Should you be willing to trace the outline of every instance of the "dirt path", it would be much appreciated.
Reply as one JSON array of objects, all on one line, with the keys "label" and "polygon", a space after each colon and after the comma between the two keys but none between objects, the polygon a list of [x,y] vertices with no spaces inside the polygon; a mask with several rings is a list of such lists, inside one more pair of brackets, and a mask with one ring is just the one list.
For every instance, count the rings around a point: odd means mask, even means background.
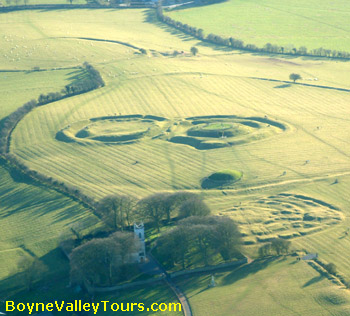
[{"label": "dirt path", "polygon": [[317,181],[320,181],[343,176],[350,175],[350,171],[347,171],[343,172],[331,174],[330,174],[323,176],[312,177],[304,179],[299,179],[280,181],[272,183],[264,184],[253,186],[248,186],[244,188],[236,189],[225,189],[226,194],[231,194],[233,195],[238,194],[244,192],[249,192],[263,189],[268,188],[275,187],[297,183],[305,183]]}]

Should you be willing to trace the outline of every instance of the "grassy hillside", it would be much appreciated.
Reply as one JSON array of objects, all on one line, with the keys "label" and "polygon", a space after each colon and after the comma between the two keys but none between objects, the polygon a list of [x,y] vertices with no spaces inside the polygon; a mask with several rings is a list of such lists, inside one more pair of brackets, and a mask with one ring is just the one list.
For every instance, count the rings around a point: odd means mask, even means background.
[{"label": "grassy hillside", "polygon": [[[0,165],[0,225],[2,233],[0,237],[0,293],[4,294],[22,283],[23,276],[20,275],[17,266],[22,256],[34,256],[39,258],[50,268],[50,274],[67,272],[67,264],[60,251],[56,249],[60,235],[71,225],[78,222],[84,227],[94,226],[97,222],[97,218],[81,206],[70,199],[51,190],[30,184],[28,180],[15,171],[10,171],[1,160]],[[32,72],[0,72],[0,79],[1,102],[0,117],[2,118],[13,111],[31,98],[35,98],[41,93],[46,93],[58,90],[71,81],[72,69],[54,71]]]},{"label": "grassy hillside", "polygon": [[210,275],[192,277],[177,283],[184,289],[191,304],[194,315],[208,316],[215,315],[221,316],[238,315],[266,315],[270,316],[279,315],[326,315],[347,315],[350,307],[350,297],[347,292],[332,284],[323,276],[314,270],[305,262],[298,262],[294,259],[287,258],[274,261],[259,261],[232,271],[215,273],[216,288],[207,288],[211,281]]},{"label": "grassy hillside", "polygon": [[275,44],[286,47],[293,45],[298,48],[302,46],[312,49],[321,47],[331,49],[350,51],[349,33],[350,29],[348,23],[350,16],[350,6],[348,1],[338,0],[330,2],[326,0],[317,0],[305,1],[299,0],[283,2],[276,0],[254,0],[250,1],[240,0],[231,0],[223,3],[169,12],[168,15],[174,19],[203,29],[206,34],[213,33],[243,40],[247,44],[254,44],[261,48],[267,43]]},{"label": "grassy hillside", "polygon": [[[106,87],[36,108],[19,123],[12,134],[10,152],[31,169],[76,187],[96,200],[113,193],[131,194],[140,197],[159,191],[188,190],[202,194],[215,214],[228,215],[237,221],[244,236],[244,252],[254,257],[261,243],[277,236],[293,240],[293,247],[318,252],[322,259],[336,264],[341,272],[350,278],[347,254],[350,240],[343,235],[349,225],[349,205],[347,190],[350,179],[349,107],[350,95],[349,63],[327,60],[258,56],[227,51],[205,44],[158,23],[154,18],[154,12],[147,10],[61,10],[44,12],[30,11],[8,13],[2,16],[1,26],[4,30],[0,37],[0,69],[25,71],[17,73],[0,72],[0,79],[7,94],[0,98],[5,105],[2,110],[4,116],[39,92],[57,91],[69,81],[80,79],[78,71],[71,68],[87,60],[100,71],[106,83]],[[235,312],[248,315],[249,303],[259,300],[269,302],[275,315],[296,312],[303,314],[298,305],[299,299],[311,305],[309,314],[326,314],[334,295],[344,297],[345,302],[334,307],[341,315],[348,306],[348,298],[326,280],[320,280],[321,290],[314,285],[302,287],[311,279],[320,277],[305,264],[295,265],[288,261],[276,262],[254,274],[248,271],[246,279],[224,285],[210,290],[222,295],[221,304],[215,306],[204,291],[192,297],[199,289],[190,286],[207,286],[207,280],[183,284],[198,315],[204,315],[205,305],[212,315],[229,315],[233,308],[232,302],[244,301]],[[56,193],[17,183],[4,171],[3,197],[9,201],[2,211],[5,215],[0,221],[12,228],[1,243],[7,251],[5,260],[13,266],[25,247],[43,257],[56,245],[59,232],[72,223],[84,221],[93,225],[96,219],[72,202]],[[202,189],[202,180],[222,170],[237,170],[243,178],[220,189],[212,188]],[[292,72],[300,73],[303,78],[297,85],[287,80]],[[10,265],[3,263],[2,278],[11,275]],[[260,286],[269,286],[270,297],[260,296]],[[189,51],[194,44],[199,48],[199,56],[192,56]],[[287,281],[269,283],[273,274]],[[39,67],[47,71],[25,73],[34,67]],[[11,204],[14,209],[10,216],[5,216]],[[140,47],[147,49],[147,54],[140,54]],[[173,50],[181,52],[174,58]],[[201,9],[214,8],[227,3]],[[202,141],[205,146],[195,146]],[[18,196],[23,197],[16,205]]]}]

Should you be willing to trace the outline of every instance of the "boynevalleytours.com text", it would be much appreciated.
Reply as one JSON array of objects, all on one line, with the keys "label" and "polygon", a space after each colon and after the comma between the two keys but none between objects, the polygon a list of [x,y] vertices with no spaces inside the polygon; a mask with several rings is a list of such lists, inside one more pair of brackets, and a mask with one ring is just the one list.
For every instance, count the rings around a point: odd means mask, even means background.
[{"label": "boynevalleytours.com text", "polygon": [[172,312],[181,311],[182,307],[180,303],[154,303],[150,304],[138,303],[118,303],[111,301],[103,301],[92,303],[86,303],[81,300],[75,300],[74,302],[56,301],[48,303],[25,303],[10,301],[5,301],[5,312],[25,312],[30,315],[41,312],[50,312],[54,311],[63,312],[80,312],[84,311],[93,313],[110,311],[115,312],[145,312],[143,311],[152,312]]}]

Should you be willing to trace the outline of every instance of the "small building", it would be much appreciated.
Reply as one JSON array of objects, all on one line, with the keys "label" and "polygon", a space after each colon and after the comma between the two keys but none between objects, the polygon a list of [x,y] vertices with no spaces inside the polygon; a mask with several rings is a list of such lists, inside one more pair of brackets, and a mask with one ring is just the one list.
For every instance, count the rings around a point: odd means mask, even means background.
[{"label": "small building", "polygon": [[314,254],[308,254],[301,258],[303,260],[313,260],[317,258],[318,256],[318,254],[316,253]]}]

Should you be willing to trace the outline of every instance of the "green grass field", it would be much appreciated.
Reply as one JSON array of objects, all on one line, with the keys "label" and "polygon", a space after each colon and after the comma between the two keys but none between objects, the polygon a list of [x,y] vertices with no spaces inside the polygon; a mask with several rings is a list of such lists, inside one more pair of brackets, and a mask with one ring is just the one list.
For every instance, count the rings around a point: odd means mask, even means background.
[{"label": "green grass field", "polygon": [[305,262],[298,262],[294,259],[289,258],[272,261],[260,261],[254,262],[249,266],[244,266],[234,271],[215,273],[216,288],[207,288],[211,281],[211,275],[193,277],[177,282],[184,290],[191,303],[194,315],[212,316],[247,315],[284,315],[288,316],[295,315],[347,315],[350,307],[350,297],[347,292],[334,285],[322,275],[315,271]]},{"label": "green grass field", "polygon": [[[76,67],[87,61],[98,69],[106,82],[105,87],[36,108],[22,119],[13,131],[9,151],[31,169],[76,187],[96,200],[113,193],[130,194],[140,198],[159,191],[189,190],[201,194],[216,214],[229,216],[238,222],[245,244],[243,252],[256,257],[258,246],[276,236],[291,240],[294,248],[318,252],[325,261],[335,263],[341,273],[350,279],[348,252],[350,241],[345,232],[350,226],[348,192],[350,181],[349,105],[350,97],[349,63],[322,59],[259,56],[222,50],[203,43],[157,22],[151,10],[130,9],[126,10],[74,10],[13,12],[2,15],[0,41],[0,68],[1,116],[7,115],[28,100],[42,93],[57,91],[80,76]],[[271,263],[256,270],[255,263],[245,269],[246,278],[239,279],[236,274],[218,276],[219,287],[199,293],[209,283],[206,276],[179,283],[186,290],[196,315],[257,314],[248,306],[262,304],[265,315],[328,315],[332,307],[340,316],[348,312],[348,292],[319,277],[313,269],[304,263],[294,264],[289,260]],[[60,232],[73,223],[82,221],[91,226],[96,224],[96,218],[75,203],[55,192],[14,181],[5,169],[1,169],[0,227],[9,231],[1,238],[0,288],[6,290],[19,257],[28,249],[42,258],[57,258],[50,251],[55,249]],[[222,170],[236,170],[243,173],[243,178],[224,189],[201,189],[202,179]],[[171,138],[184,136],[218,142],[237,141],[229,146],[199,149],[184,142],[172,142]],[[143,290],[129,294],[154,299],[161,291]],[[300,73],[303,78],[298,85],[287,82],[291,72]],[[233,4],[227,3],[171,13],[182,14]],[[230,131],[230,138],[212,134],[213,130]],[[190,48],[195,45],[199,48],[198,56],[190,56]],[[144,55],[126,43],[148,50]],[[234,121],[225,120],[217,115],[235,117]],[[165,293],[161,298],[172,300],[171,293]],[[46,71],[27,72],[37,66]],[[171,54],[174,50],[185,52],[175,57]],[[269,288],[263,296],[258,290],[263,287]],[[308,286],[302,286],[312,279],[318,280]],[[130,119],[129,115],[139,115],[137,119]],[[212,302],[216,299],[221,303],[216,305]]]},{"label": "green grass field", "polygon": [[[72,200],[58,193],[48,189],[29,184],[27,180],[14,171],[9,173],[2,161],[0,167],[0,224],[2,233],[0,239],[0,295],[4,295],[18,286],[22,286],[22,276],[18,273],[17,266],[22,256],[34,256],[40,258],[49,268],[49,274],[67,273],[68,266],[60,251],[56,250],[61,234],[77,221],[87,228],[96,225],[97,220],[94,215]],[[47,93],[60,89],[70,81],[72,69],[54,71],[32,72],[0,72],[1,100],[0,117],[4,117],[32,98],[36,98],[41,93]]]},{"label": "green grass field", "polygon": [[276,0],[254,0],[250,1],[240,0],[231,0],[218,4],[173,11],[165,13],[175,20],[203,29],[206,34],[213,33],[219,35],[243,40],[247,44],[254,44],[261,48],[267,43],[275,44],[286,47],[293,45],[297,48],[304,46],[309,49],[322,48],[350,51],[349,36],[350,29],[348,23],[350,16],[350,6],[348,1],[338,0],[330,2],[326,0],[314,0],[308,1],[296,0],[292,2],[283,2]]}]

